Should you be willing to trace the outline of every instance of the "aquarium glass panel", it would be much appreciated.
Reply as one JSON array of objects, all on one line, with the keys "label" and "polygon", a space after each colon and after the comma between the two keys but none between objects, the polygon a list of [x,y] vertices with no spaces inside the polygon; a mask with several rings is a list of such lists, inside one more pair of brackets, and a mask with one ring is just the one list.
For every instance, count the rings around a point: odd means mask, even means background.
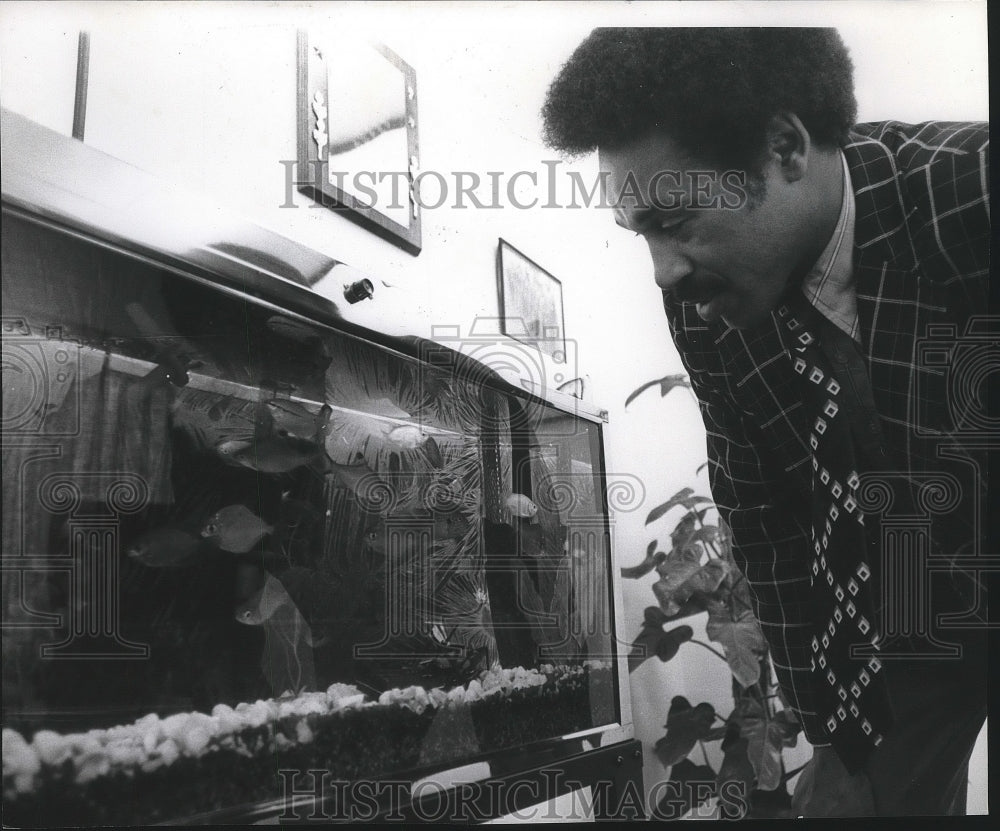
[{"label": "aquarium glass panel", "polygon": [[[165,773],[187,803],[148,797],[142,817],[152,820],[280,796],[275,760],[326,769],[341,778],[422,773],[613,724],[618,712],[612,653],[608,534],[598,427],[495,382],[481,367],[447,359],[451,350],[394,349],[284,312],[281,308],[12,216],[3,225],[3,701],[5,802],[57,811],[48,818],[102,823],[138,819],[114,801],[115,787],[154,792]],[[257,759],[246,784],[219,789],[217,778]],[[8,767],[8,747],[39,764]],[[68,781],[77,801],[65,808]]]}]

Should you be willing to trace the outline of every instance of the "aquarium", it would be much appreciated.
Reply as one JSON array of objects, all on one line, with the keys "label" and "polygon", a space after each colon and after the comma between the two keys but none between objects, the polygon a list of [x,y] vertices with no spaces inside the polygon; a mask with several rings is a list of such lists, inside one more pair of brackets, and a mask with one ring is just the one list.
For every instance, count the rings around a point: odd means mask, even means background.
[{"label": "aquarium", "polygon": [[200,816],[220,820],[281,799],[288,772],[322,770],[338,782],[391,777],[408,781],[484,760],[503,770],[629,738],[614,638],[614,607],[600,418],[520,389],[451,345],[366,330],[263,254],[231,243],[202,247],[122,238],[120,227],[53,206],[28,175],[6,189],[3,229],[3,776],[5,821],[17,825],[134,824]]}]

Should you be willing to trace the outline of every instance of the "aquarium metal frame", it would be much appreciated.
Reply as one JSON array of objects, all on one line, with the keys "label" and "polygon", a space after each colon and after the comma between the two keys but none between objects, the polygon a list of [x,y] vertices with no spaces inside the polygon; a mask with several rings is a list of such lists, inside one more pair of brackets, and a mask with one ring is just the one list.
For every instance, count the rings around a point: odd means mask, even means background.
[{"label": "aquarium metal frame", "polygon": [[[374,808],[366,799],[364,821],[377,822],[472,824],[521,812],[583,788],[590,788],[594,820],[602,821],[628,821],[645,819],[647,814],[642,774],[643,758],[641,742],[635,738],[546,760],[546,753],[537,753],[528,764],[473,781],[463,781],[459,787],[445,787],[421,797],[394,803],[383,794]],[[234,807],[183,817],[185,824],[193,826],[205,825],[252,824],[309,825],[357,821],[356,804],[341,804],[332,797],[300,794],[289,799],[283,798],[248,806]],[[175,824],[172,820],[158,825]]]}]

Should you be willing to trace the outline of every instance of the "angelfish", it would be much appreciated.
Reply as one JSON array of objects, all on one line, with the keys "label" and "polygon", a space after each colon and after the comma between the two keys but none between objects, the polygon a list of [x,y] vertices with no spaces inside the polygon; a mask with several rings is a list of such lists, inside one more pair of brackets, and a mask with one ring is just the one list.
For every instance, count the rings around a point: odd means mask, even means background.
[{"label": "angelfish", "polygon": [[511,493],[504,502],[506,506],[513,516],[529,519],[534,518],[538,512],[538,507],[531,499],[524,495],[519,493]]},{"label": "angelfish", "polygon": [[287,473],[303,466],[325,462],[325,455],[323,447],[315,442],[291,436],[272,436],[258,441],[237,439],[221,442],[216,448],[217,452],[230,463],[243,466],[263,473],[276,474]]},{"label": "angelfish", "polygon": [[413,450],[419,448],[423,450],[432,466],[440,468],[443,464],[443,459],[436,440],[416,425],[401,425],[393,428],[386,434],[386,442],[391,446],[408,450]]},{"label": "angelfish", "polygon": [[313,643],[311,628],[280,581],[271,574],[267,574],[264,585],[247,600],[236,608],[235,619],[242,624],[262,627],[265,635],[265,644],[260,664],[275,696],[290,690],[294,692],[316,688],[315,667],[312,652]]},{"label": "angelfish", "polygon": [[265,406],[273,422],[275,433],[279,436],[310,440],[315,440],[325,433],[332,409],[329,404],[324,404],[318,413],[313,413],[300,403],[285,399],[275,398],[266,402]]},{"label": "angelfish", "polygon": [[273,533],[274,528],[243,505],[236,504],[222,508],[210,517],[201,531],[201,536],[212,541],[223,550],[235,553],[247,553],[265,536]]}]

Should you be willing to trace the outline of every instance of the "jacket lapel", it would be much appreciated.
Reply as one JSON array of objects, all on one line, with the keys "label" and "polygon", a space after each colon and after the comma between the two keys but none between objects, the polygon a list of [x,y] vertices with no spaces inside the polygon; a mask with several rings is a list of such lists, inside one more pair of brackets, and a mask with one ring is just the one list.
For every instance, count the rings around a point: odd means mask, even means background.
[{"label": "jacket lapel", "polygon": [[810,416],[803,404],[797,377],[790,370],[790,358],[778,324],[773,317],[765,323],[752,329],[727,329],[719,340],[718,345],[732,385],[734,398],[741,403],[766,438],[765,453],[806,492],[811,480],[811,452],[807,443],[810,429]]},{"label": "jacket lapel", "polygon": [[[885,297],[902,299],[906,292],[916,291],[915,267],[903,199],[892,154],[884,144],[855,135],[844,149],[855,194],[856,214],[854,263],[860,331],[877,407],[886,413],[893,384],[892,368],[912,355],[895,354],[885,346],[894,332],[912,330],[914,307],[907,303],[883,305]],[[807,438],[811,430],[810,417],[803,405],[796,377],[789,370],[789,360],[779,324],[773,319],[752,330],[727,330],[715,336],[737,398],[771,442],[769,450],[780,467],[809,487],[811,472]]]},{"label": "jacket lapel", "polygon": [[898,389],[900,364],[913,362],[912,343],[900,334],[915,332],[919,307],[920,279],[909,226],[910,212],[900,185],[899,173],[892,153],[883,143],[855,135],[844,149],[855,195],[856,209],[854,270],[860,333],[876,405],[880,413],[889,414],[899,400]]}]

